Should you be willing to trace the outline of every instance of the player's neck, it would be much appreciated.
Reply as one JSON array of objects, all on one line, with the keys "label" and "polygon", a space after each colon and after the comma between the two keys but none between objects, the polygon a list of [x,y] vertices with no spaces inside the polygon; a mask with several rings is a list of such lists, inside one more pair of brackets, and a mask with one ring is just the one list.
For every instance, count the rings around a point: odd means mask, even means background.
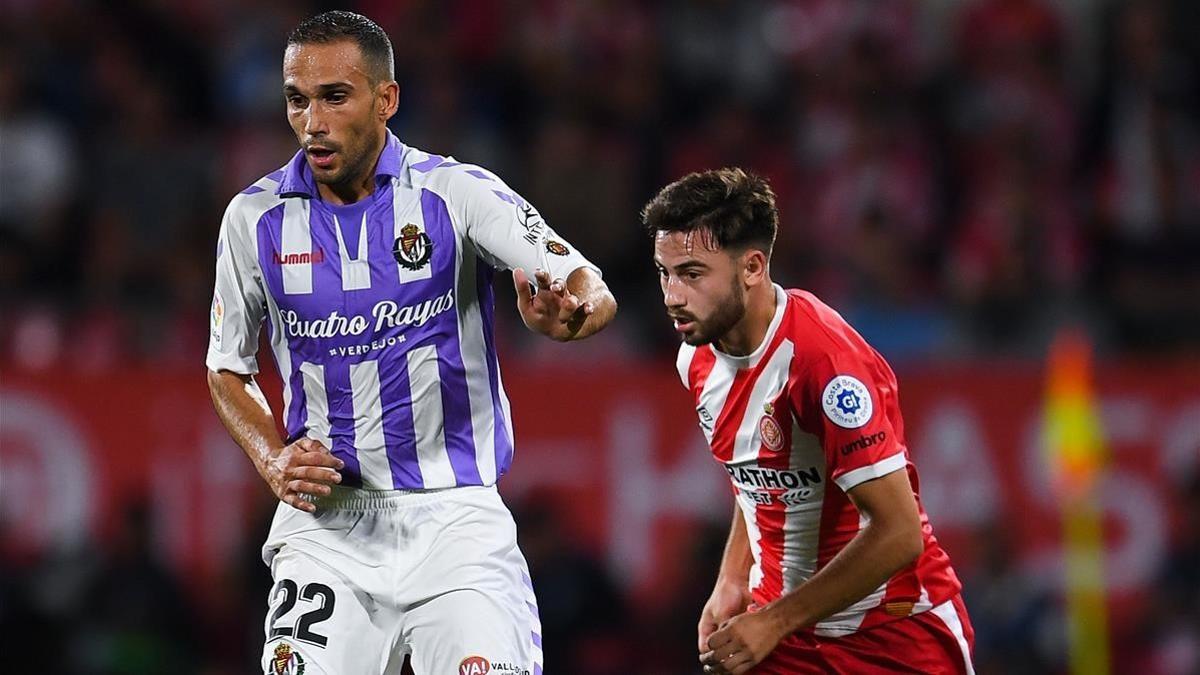
[{"label": "player's neck", "polygon": [[366,165],[365,169],[354,176],[338,184],[317,183],[317,187],[321,199],[327,202],[339,205],[353,204],[371,195],[376,189],[375,177],[376,169],[381,154],[386,143],[386,135],[369,154],[376,159]]},{"label": "player's neck", "polygon": [[767,281],[752,289],[748,294],[746,312],[742,319],[716,343],[720,351],[731,356],[747,356],[754,352],[763,342],[775,314],[777,301],[774,285]]}]

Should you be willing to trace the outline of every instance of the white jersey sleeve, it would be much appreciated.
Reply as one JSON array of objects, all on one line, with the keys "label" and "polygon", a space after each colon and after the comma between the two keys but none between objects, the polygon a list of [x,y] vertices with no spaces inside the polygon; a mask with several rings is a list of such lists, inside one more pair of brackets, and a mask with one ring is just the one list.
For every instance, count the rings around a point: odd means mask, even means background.
[{"label": "white jersey sleeve", "polygon": [[567,278],[570,273],[582,267],[588,267],[600,273],[599,269],[571,244],[552,229],[535,208],[492,173],[471,165],[459,165],[450,179],[450,205],[466,239],[472,243],[483,260],[496,269],[523,268],[531,278],[535,269],[547,269],[553,278]]},{"label": "white jersey sleeve", "polygon": [[257,245],[247,224],[236,206],[239,200],[235,198],[226,211],[218,238],[214,295],[210,312],[210,337],[206,360],[207,367],[212,371],[227,370],[242,374],[256,374],[258,370],[257,357],[259,331],[266,312],[265,293],[256,253]]}]

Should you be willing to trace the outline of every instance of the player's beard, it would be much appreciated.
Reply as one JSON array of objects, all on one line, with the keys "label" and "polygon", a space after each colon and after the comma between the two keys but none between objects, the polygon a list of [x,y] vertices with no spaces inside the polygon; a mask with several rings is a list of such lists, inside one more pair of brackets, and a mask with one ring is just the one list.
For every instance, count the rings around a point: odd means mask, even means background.
[{"label": "player's beard", "polygon": [[746,312],[745,293],[736,274],[732,280],[728,295],[717,302],[711,315],[701,321],[698,317],[695,321],[697,329],[689,335],[684,335],[684,342],[692,346],[700,346],[720,340],[744,318]]},{"label": "player's beard", "polygon": [[320,172],[314,169],[313,174],[314,180],[335,189],[341,186],[348,185],[362,180],[367,172],[373,167],[377,156],[373,155],[369,133],[364,133],[358,137],[357,142],[337,144],[330,147],[336,150],[343,165],[337,170],[331,173]]}]

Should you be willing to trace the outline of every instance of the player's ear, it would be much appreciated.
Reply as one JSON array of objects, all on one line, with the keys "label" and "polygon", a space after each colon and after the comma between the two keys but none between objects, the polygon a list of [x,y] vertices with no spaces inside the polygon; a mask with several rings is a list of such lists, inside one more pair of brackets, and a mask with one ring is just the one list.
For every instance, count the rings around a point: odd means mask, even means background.
[{"label": "player's ear", "polygon": [[385,121],[391,118],[396,112],[398,108],[400,91],[398,83],[393,80],[382,82],[378,85],[378,115]]},{"label": "player's ear", "polygon": [[753,248],[746,250],[742,257],[742,270],[745,283],[749,286],[754,286],[763,283],[766,277],[767,265],[766,255],[763,251]]}]

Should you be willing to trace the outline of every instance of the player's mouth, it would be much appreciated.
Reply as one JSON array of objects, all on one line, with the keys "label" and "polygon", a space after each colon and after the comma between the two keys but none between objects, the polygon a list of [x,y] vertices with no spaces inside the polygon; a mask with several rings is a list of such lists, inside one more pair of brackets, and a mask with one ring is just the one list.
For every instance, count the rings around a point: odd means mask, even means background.
[{"label": "player's mouth", "polygon": [[675,330],[681,333],[691,332],[695,327],[695,320],[689,317],[684,317],[672,316]]},{"label": "player's mouth", "polygon": [[306,153],[311,163],[316,167],[322,169],[329,169],[332,165],[337,153],[333,150],[321,147],[310,147],[306,149]]}]

